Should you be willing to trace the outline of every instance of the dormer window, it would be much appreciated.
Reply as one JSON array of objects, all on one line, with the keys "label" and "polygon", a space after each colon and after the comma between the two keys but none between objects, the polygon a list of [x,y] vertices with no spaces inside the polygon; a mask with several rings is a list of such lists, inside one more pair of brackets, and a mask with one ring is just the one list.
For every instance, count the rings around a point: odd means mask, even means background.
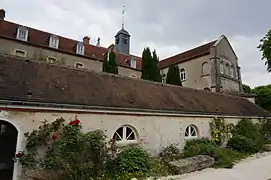
[{"label": "dormer window", "polygon": [[17,30],[17,34],[16,38],[23,41],[27,41],[28,37],[28,30],[24,27],[19,27]]},{"label": "dormer window", "polygon": [[83,43],[78,43],[76,47],[76,54],[79,54],[84,55],[84,50],[85,48]]},{"label": "dormer window", "polygon": [[50,38],[49,43],[49,47],[53,48],[58,49],[59,45],[59,38],[57,36],[53,35],[51,35]]},{"label": "dormer window", "polygon": [[132,59],[130,61],[130,65],[132,68],[136,68],[136,60]]},{"label": "dormer window", "polygon": [[116,41],[116,42],[114,43],[119,44],[119,36],[118,38],[117,36]]}]

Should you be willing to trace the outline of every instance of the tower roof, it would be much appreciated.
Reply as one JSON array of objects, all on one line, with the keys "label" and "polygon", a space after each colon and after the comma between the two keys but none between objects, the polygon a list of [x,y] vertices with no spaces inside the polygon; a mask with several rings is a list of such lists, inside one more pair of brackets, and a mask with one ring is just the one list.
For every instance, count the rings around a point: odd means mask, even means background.
[{"label": "tower roof", "polygon": [[115,37],[119,35],[119,34],[123,34],[129,36],[131,35],[127,32],[129,31],[126,31],[123,27],[122,29],[118,31]]}]

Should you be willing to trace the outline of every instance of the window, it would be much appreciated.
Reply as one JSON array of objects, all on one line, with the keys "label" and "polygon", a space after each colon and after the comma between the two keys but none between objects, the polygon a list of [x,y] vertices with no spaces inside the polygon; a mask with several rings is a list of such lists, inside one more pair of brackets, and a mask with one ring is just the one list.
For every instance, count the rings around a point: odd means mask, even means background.
[{"label": "window", "polygon": [[56,64],[57,63],[57,59],[54,57],[47,57],[47,63],[52,64]]},{"label": "window", "polygon": [[210,88],[207,87],[203,89],[206,91],[211,91]]},{"label": "window", "polygon": [[118,38],[117,36],[116,41],[116,42],[114,43],[119,44],[119,36]]},{"label": "window", "polygon": [[136,68],[136,60],[132,59],[130,61],[130,65],[132,68]]},{"label": "window", "polygon": [[121,127],[114,133],[113,138],[115,140],[119,143],[128,143],[137,142],[137,138],[136,133],[132,127],[126,125]]},{"label": "window", "polygon": [[76,62],[75,65],[76,68],[83,68],[84,66],[82,63]]},{"label": "window", "polygon": [[126,44],[128,44],[128,37],[124,35],[123,39],[123,43]]},{"label": "window", "polygon": [[55,35],[51,35],[50,38],[49,43],[49,47],[51,47],[57,49],[58,49],[59,45],[59,38],[56,36]]},{"label": "window", "polygon": [[186,69],[182,68],[180,70],[180,75],[181,81],[185,81],[186,79],[186,75],[185,70]]},{"label": "window", "polygon": [[210,74],[209,65],[207,62],[204,62],[202,65],[202,76]]},{"label": "window", "polygon": [[185,138],[197,138],[198,136],[197,127],[193,125],[189,125],[186,129],[185,132]]},{"label": "window", "polygon": [[20,57],[26,57],[27,52],[23,50],[17,49],[14,50],[14,55]]},{"label": "window", "polygon": [[226,63],[225,69],[225,73],[226,75],[230,75],[230,67],[228,63]]},{"label": "window", "polygon": [[135,78],[137,78],[136,75],[130,74],[130,77]]},{"label": "window", "polygon": [[23,41],[27,41],[28,35],[28,30],[24,27],[19,27],[17,30],[17,34],[16,38]]},{"label": "window", "polygon": [[85,47],[84,47],[83,43],[78,43],[76,47],[76,54],[79,54],[84,55],[84,51]]},{"label": "window", "polygon": [[220,64],[220,73],[223,74],[224,74],[224,66],[222,62]]},{"label": "window", "polygon": [[232,65],[230,68],[230,76],[233,77],[234,77],[234,67]]},{"label": "window", "polygon": [[166,83],[166,74],[162,74],[162,83]]}]

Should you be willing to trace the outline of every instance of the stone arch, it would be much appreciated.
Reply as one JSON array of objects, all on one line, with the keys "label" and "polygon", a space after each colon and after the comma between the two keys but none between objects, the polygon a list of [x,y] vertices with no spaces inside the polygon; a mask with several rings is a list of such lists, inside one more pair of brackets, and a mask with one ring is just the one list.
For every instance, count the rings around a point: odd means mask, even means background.
[{"label": "stone arch", "polygon": [[[10,128],[11,127],[15,129],[17,133],[15,149],[14,154],[12,151],[14,158],[15,154],[16,153],[23,150],[23,143],[22,143],[24,135],[23,134],[20,128],[19,124],[9,119],[6,119],[4,115],[3,117],[3,111],[0,111],[0,125],[2,121],[4,124],[8,124]],[[19,180],[19,176],[21,172],[21,168],[20,164],[16,163],[13,162],[12,176],[11,180]],[[0,132],[1,130],[1,124],[0,126]],[[0,178],[1,180],[1,176],[0,174]],[[10,178],[6,179],[9,180],[9,179]]]}]

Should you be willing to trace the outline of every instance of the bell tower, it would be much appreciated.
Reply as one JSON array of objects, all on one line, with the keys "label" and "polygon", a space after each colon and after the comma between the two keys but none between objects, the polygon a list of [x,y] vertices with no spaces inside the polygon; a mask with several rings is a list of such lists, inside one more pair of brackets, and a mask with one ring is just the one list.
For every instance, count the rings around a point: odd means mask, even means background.
[{"label": "bell tower", "polygon": [[124,16],[125,12],[124,7],[126,6],[123,6],[122,17],[122,26],[121,30],[119,30],[115,36],[115,46],[117,50],[118,51],[125,54],[129,54],[130,52],[130,35],[124,28]]}]

